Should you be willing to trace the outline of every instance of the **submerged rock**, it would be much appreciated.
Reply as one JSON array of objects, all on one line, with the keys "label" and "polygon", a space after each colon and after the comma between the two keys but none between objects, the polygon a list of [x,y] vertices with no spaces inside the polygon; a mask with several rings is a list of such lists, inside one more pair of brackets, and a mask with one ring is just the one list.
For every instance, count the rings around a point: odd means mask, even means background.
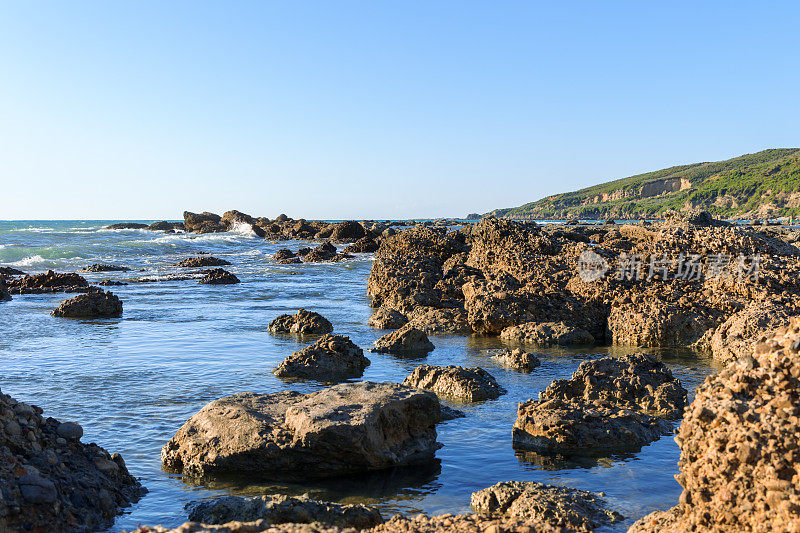
[{"label": "submerged rock", "polygon": [[546,524],[551,526],[564,528],[568,531],[590,532],[600,527],[608,526],[621,521],[625,518],[619,513],[608,509],[606,501],[598,494],[565,487],[554,486],[535,482],[508,481],[498,483],[490,487],[472,493],[470,503],[474,511],[481,514],[522,519],[534,524]]},{"label": "submerged rock", "polygon": [[99,318],[118,317],[122,315],[123,311],[123,305],[120,299],[112,293],[99,290],[79,295],[63,302],[55,309],[50,313],[56,317],[81,318]]},{"label": "submerged rock", "polygon": [[176,266],[189,268],[190,267],[209,267],[230,265],[231,263],[226,260],[207,255],[201,255],[201,256],[186,258],[177,263]]},{"label": "submerged rock", "polygon": [[301,263],[302,261],[301,257],[288,249],[284,248],[285,249],[281,249],[272,256],[272,260],[281,264],[294,264]]},{"label": "submerged rock", "polygon": [[405,315],[394,309],[383,307],[375,311],[370,317],[368,321],[368,325],[373,328],[382,329],[398,329],[405,325],[408,321]]},{"label": "submerged rock", "polygon": [[716,375],[709,376],[699,388],[676,437],[681,450],[680,471],[676,478],[684,489],[676,508],[648,515],[633,525],[630,531],[638,533],[697,531],[800,531],[800,455],[798,451],[797,434],[800,412],[800,318],[794,317],[790,323],[756,345],[753,356],[735,361]]},{"label": "submerged rock", "polygon": [[459,366],[443,366],[421,365],[416,368],[411,375],[405,378],[403,385],[429,390],[441,395],[463,401],[472,402],[497,398],[506,392],[489,373],[479,367],[471,368],[466,368]]},{"label": "submerged rock", "polygon": [[128,271],[131,270],[127,267],[122,267],[113,265],[103,264],[92,264],[82,269],[80,271],[97,273],[98,272]]},{"label": "submerged rock", "polygon": [[542,323],[529,322],[515,326],[511,326],[502,330],[499,337],[505,341],[546,346],[551,345],[593,345],[596,339],[588,332],[580,328],[568,325],[563,322],[548,322]]},{"label": "submerged rock", "polygon": [[146,228],[153,231],[163,231],[168,232],[185,231],[185,227],[183,223],[177,222],[160,221],[151,224]]},{"label": "submerged rock", "polygon": [[112,455],[98,445],[81,443],[82,429],[78,424],[43,417],[41,408],[20,402],[0,392],[0,531],[97,531],[111,527],[120,510],[139,500],[146,491],[136,479],[130,475],[121,457],[117,454]]},{"label": "submerged rock", "polygon": [[504,366],[514,369],[521,372],[530,372],[537,367],[541,365],[541,361],[533,354],[519,349],[505,349],[500,352],[493,355],[494,359]]},{"label": "submerged rock", "polygon": [[370,362],[363,354],[363,350],[356,345],[347,337],[339,335],[325,334],[313,344],[302,349],[285,358],[273,372],[276,376],[280,377],[314,379],[319,381],[334,382],[352,378],[360,377]]},{"label": "submerged rock", "polygon": [[215,285],[220,284],[232,284],[241,283],[237,276],[221,268],[216,268],[205,271],[203,277],[199,279],[198,283],[203,284],[211,284]]},{"label": "submerged rock", "polygon": [[304,262],[323,262],[334,261],[337,257],[337,248],[329,242],[325,242],[312,249],[312,250],[301,257]]},{"label": "submerged rock", "polygon": [[329,320],[318,313],[300,308],[295,315],[283,314],[274,319],[268,326],[269,333],[297,334],[304,335],[319,335],[332,332],[333,327]]},{"label": "submerged rock", "polygon": [[189,520],[209,524],[222,524],[233,521],[248,522],[260,520],[270,524],[296,523],[301,524],[317,522],[344,528],[367,529],[383,522],[380,512],[374,507],[361,504],[345,505],[312,499],[306,495],[296,497],[281,495],[268,495],[246,498],[231,495],[200,502],[190,505]]},{"label": "submerged rock", "polygon": [[413,327],[409,324],[407,324],[399,329],[381,337],[375,341],[373,351],[377,353],[418,354],[424,354],[432,351],[435,347],[424,332]]},{"label": "submerged rock", "polygon": [[166,468],[191,476],[204,476],[228,474],[321,477],[374,470],[429,461],[440,446],[436,441],[435,424],[441,420],[440,404],[435,394],[392,383],[361,382],[336,385],[308,395],[290,391],[273,394],[240,393],[211,402],[191,418],[162,449],[162,462]]}]

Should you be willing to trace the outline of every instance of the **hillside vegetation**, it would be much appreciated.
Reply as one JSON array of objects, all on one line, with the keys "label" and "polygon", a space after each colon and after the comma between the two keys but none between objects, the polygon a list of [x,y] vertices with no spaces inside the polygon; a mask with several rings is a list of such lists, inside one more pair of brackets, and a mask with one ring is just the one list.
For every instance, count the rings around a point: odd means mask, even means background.
[{"label": "hillside vegetation", "polygon": [[800,148],[766,150],[723,161],[699,163],[674,167],[615,180],[572,192],[554,195],[518,207],[495,210],[489,214],[508,218],[559,219],[577,218],[586,219],[659,217],[666,210],[704,209],[720,217],[731,218],[764,218],[800,215]]}]

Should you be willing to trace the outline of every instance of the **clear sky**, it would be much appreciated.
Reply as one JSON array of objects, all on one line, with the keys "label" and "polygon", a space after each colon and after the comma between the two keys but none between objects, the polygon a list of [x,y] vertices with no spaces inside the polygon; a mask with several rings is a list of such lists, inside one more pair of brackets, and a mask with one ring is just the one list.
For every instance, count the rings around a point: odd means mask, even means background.
[{"label": "clear sky", "polygon": [[547,195],[676,164],[723,159],[768,148],[800,146],[800,5],[796,2],[694,2],[326,1],[20,1],[0,4],[0,219],[60,218],[175,219],[185,210],[239,210],[271,218],[282,212],[297,218],[372,218],[457,216],[521,204]]}]

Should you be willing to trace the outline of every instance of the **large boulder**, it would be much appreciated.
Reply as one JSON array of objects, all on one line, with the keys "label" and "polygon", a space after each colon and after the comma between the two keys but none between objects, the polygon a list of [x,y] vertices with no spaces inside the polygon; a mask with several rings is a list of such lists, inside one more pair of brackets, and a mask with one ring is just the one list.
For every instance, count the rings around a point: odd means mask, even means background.
[{"label": "large boulder", "polygon": [[684,489],[677,506],[668,511],[660,511],[647,516],[632,526],[631,531],[636,533],[698,531],[800,531],[800,452],[797,439],[797,428],[800,423],[800,318],[794,317],[790,323],[756,345],[753,356],[736,360],[717,374],[709,377],[699,388],[676,437],[681,450],[680,473],[676,478]]},{"label": "large boulder", "polygon": [[507,327],[500,332],[500,339],[509,342],[544,346],[553,345],[589,345],[594,344],[595,340],[593,336],[585,330],[574,326],[570,326],[562,322],[547,322],[543,323],[533,322],[529,322],[515,326]]},{"label": "large boulder", "polygon": [[472,493],[470,504],[475,513],[492,516],[504,516],[521,519],[537,524],[541,523],[563,528],[568,531],[587,532],[622,521],[624,517],[619,513],[608,509],[608,504],[601,495],[571,488],[549,485],[531,481],[509,481],[498,483],[490,487]]},{"label": "large boulder", "polygon": [[226,260],[208,255],[201,255],[199,256],[186,258],[177,263],[176,266],[181,267],[188,268],[211,267],[230,265],[231,263]]},{"label": "large boulder", "polygon": [[123,305],[121,300],[117,296],[110,292],[100,290],[78,295],[63,302],[55,309],[50,313],[56,317],[79,318],[101,318],[118,317],[122,315],[123,311]]},{"label": "large boulder", "polygon": [[221,268],[214,268],[209,270],[204,271],[202,276],[198,281],[199,284],[208,284],[215,285],[240,283],[240,281],[236,275]]},{"label": "large boulder", "polygon": [[233,231],[244,228],[250,231],[258,237],[265,238],[266,236],[266,231],[258,225],[258,221],[251,216],[236,210],[232,210],[224,213],[221,219],[221,223],[229,230]]},{"label": "large boulder", "polygon": [[335,241],[345,241],[350,242],[357,241],[366,236],[366,231],[362,225],[355,221],[344,221],[334,225],[330,238]]},{"label": "large boulder", "polygon": [[187,232],[200,233],[215,233],[227,231],[227,226],[221,223],[221,217],[213,213],[205,212],[199,214],[186,211],[184,213],[184,226]]},{"label": "large boulder", "polygon": [[312,499],[306,495],[301,496],[267,495],[248,498],[230,495],[194,503],[189,506],[189,520],[207,524],[223,524],[234,521],[249,522],[260,520],[271,525],[289,523],[297,524],[322,523],[343,528],[366,529],[380,524],[383,520],[379,511],[374,507],[361,504],[346,505]]},{"label": "large boulder", "polygon": [[467,368],[452,365],[443,367],[430,365],[419,365],[409,376],[404,379],[403,384],[409,386],[433,391],[439,395],[462,401],[471,402],[497,398],[506,392],[489,373],[479,367]]},{"label": "large boulder", "polygon": [[347,337],[328,333],[324,335],[313,344],[302,349],[285,358],[273,372],[277,377],[311,379],[328,382],[334,382],[352,378],[360,377],[370,362],[363,354],[363,350],[356,345]]},{"label": "large boulder", "polygon": [[558,399],[569,401],[576,399],[591,401],[597,400],[609,402],[621,407],[668,419],[681,419],[687,402],[687,391],[664,363],[644,353],[640,353],[618,357],[609,356],[582,362],[569,379],[556,379],[539,396],[544,399]]},{"label": "large boulder", "polygon": [[337,248],[329,242],[326,242],[319,245],[306,254],[302,255],[302,261],[307,262],[323,262],[334,261],[337,257]]},{"label": "large boulder", "polygon": [[377,353],[391,353],[403,355],[426,354],[436,348],[424,332],[411,326],[411,324],[407,324],[397,330],[383,336],[375,341],[373,351]]},{"label": "large boulder", "polygon": [[332,332],[333,327],[329,320],[322,316],[321,314],[303,309],[299,309],[295,315],[283,314],[274,319],[268,326],[268,331],[272,333],[307,335],[319,335]]},{"label": "large boulder", "polygon": [[385,307],[381,307],[371,315],[368,321],[368,325],[373,328],[382,329],[398,329],[405,325],[408,321],[408,318],[397,310]]},{"label": "large boulder", "polygon": [[61,422],[53,418],[45,417],[41,408],[20,402],[0,392],[0,531],[98,531],[111,527],[117,514],[124,508],[139,500],[146,491],[136,479],[130,475],[121,456],[110,453],[95,444],[86,444],[79,442],[84,430],[74,422]]},{"label": "large boulder", "polygon": [[375,470],[430,461],[440,445],[436,441],[435,424],[441,420],[440,403],[434,393],[391,383],[360,382],[336,385],[308,395],[290,391],[273,394],[240,393],[211,402],[191,418],[162,449],[162,464],[170,470],[196,477],[230,474],[254,474],[287,477],[321,477]]}]

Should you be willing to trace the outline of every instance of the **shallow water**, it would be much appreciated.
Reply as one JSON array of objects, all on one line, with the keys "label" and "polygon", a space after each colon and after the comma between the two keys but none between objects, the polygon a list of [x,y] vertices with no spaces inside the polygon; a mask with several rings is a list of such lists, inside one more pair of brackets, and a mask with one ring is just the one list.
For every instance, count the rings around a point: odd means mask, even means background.
[{"label": "shallow water", "polygon": [[[229,492],[241,494],[307,492],[325,499],[376,504],[389,515],[395,512],[467,512],[470,493],[502,480],[533,480],[604,492],[612,505],[630,519],[613,529],[625,530],[636,517],[676,504],[681,489],[673,477],[677,472],[678,446],[667,436],[635,453],[596,459],[515,454],[510,444],[517,403],[535,396],[555,378],[570,376],[582,360],[606,353],[626,353],[608,348],[541,350],[543,365],[530,374],[519,374],[496,365],[486,352],[502,345],[491,338],[431,337],[437,348],[428,357],[411,359],[372,353],[363,380],[401,382],[418,364],[483,366],[509,391],[497,400],[456,406],[468,415],[438,426],[439,441],[444,445],[433,465],[305,485],[241,479],[220,481],[208,486],[194,486],[160,469],[160,448],[188,418],[209,401],[231,393],[247,391],[267,393],[290,389],[306,393],[324,386],[311,382],[285,384],[270,373],[279,361],[305,344],[291,338],[268,334],[265,327],[276,315],[303,307],[320,312],[334,324],[335,332],[346,335],[365,349],[384,332],[365,326],[370,313],[365,292],[371,256],[334,264],[275,265],[268,258],[281,247],[301,248],[301,242],[273,243],[244,234],[186,235],[134,230],[102,230],[111,221],[0,222],[0,264],[33,273],[45,270],[72,271],[92,263],[108,263],[130,267],[130,272],[83,274],[90,281],[170,274],[180,270],[171,265],[190,254],[203,251],[228,260],[243,283],[230,286],[204,286],[189,280],[108,287],[124,301],[125,311],[122,319],[90,320],[56,319],[48,313],[69,295],[20,295],[0,306],[0,319],[4,332],[0,339],[0,388],[5,393],[45,408],[45,416],[81,422],[86,433],[83,439],[122,454],[132,474],[139,477],[150,493],[119,517],[111,531],[136,528],[137,524],[177,525],[186,520],[185,503]],[[686,350],[655,350],[691,392],[712,370],[710,362]]]}]

